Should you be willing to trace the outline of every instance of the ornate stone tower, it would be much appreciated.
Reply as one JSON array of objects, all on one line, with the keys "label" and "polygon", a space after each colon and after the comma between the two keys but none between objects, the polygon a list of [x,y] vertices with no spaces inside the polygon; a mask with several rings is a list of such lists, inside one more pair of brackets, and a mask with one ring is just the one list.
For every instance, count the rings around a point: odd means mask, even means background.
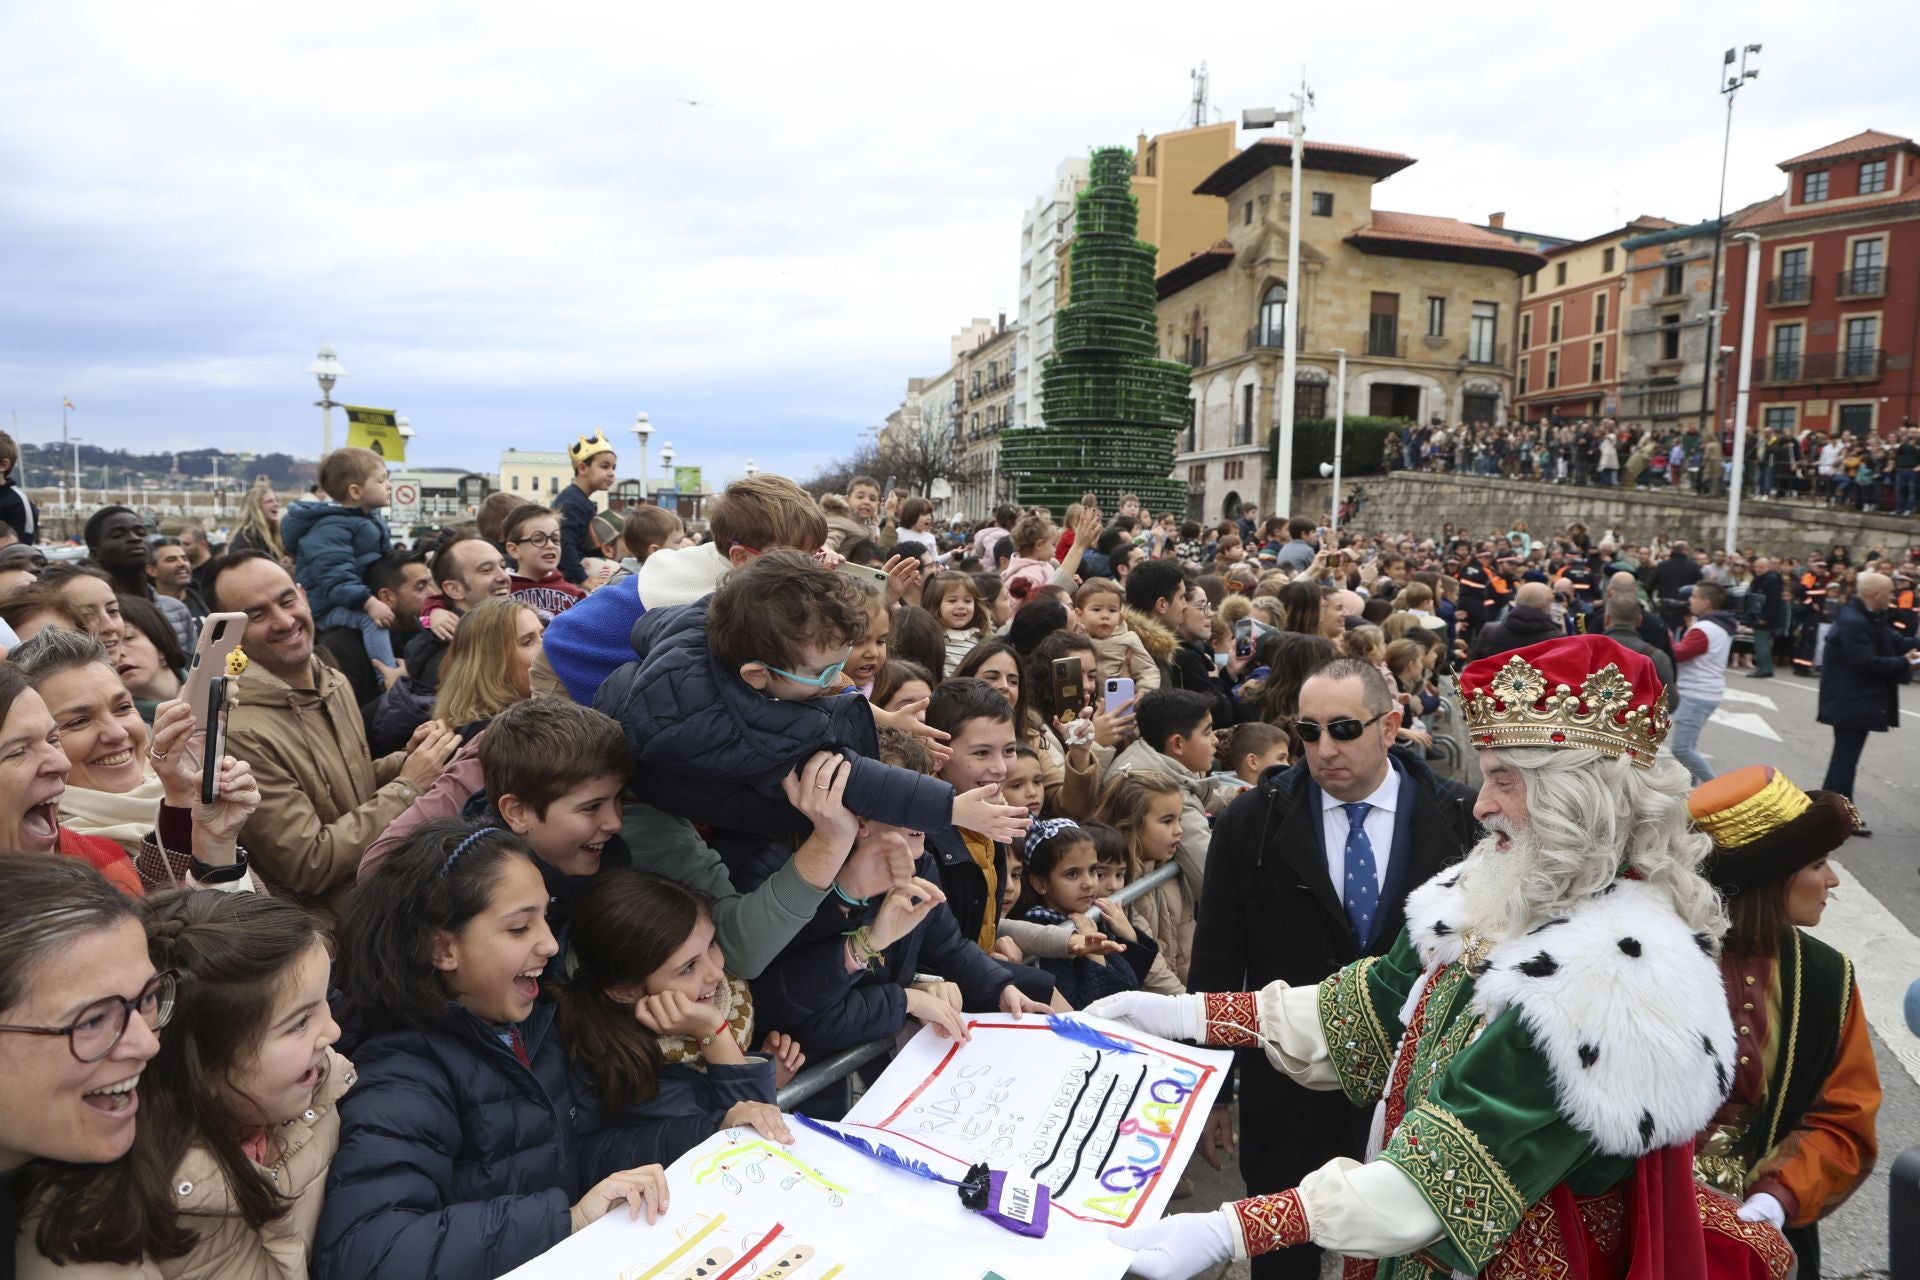
[{"label": "ornate stone tower", "polygon": [[1018,501],[1059,511],[1090,491],[1110,514],[1123,493],[1137,493],[1147,510],[1185,513],[1185,485],[1171,477],[1177,433],[1190,423],[1190,371],[1185,364],[1158,359],[1154,247],[1136,240],[1137,204],[1129,189],[1134,160],[1125,148],[1105,148],[1092,154],[1089,186],[1077,199],[1075,233],[1071,244],[1069,300],[1055,321],[1055,354],[1044,366],[1041,394],[1046,426],[1005,432],[1001,441],[1001,468],[1017,479]]}]

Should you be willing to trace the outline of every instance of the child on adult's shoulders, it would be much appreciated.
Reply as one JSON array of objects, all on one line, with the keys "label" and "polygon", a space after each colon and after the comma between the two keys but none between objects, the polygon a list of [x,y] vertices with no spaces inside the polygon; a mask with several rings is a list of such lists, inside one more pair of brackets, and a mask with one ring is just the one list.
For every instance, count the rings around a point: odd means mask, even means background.
[{"label": "child on adult's shoulders", "polygon": [[773,550],[732,571],[710,598],[681,608],[649,611],[634,628],[635,660],[614,673],[601,688],[595,704],[621,721],[639,769],[634,783],[642,798],[667,810],[723,830],[776,836],[805,826],[781,785],[794,769],[821,748],[841,752],[853,766],[847,789],[848,807],[872,819],[926,832],[959,825],[1005,838],[1025,830],[1026,811],[999,802],[995,785],[957,790],[925,776],[878,762],[876,722],[867,699],[852,692],[835,693],[843,671],[875,621],[874,606],[859,585],[798,552]]}]

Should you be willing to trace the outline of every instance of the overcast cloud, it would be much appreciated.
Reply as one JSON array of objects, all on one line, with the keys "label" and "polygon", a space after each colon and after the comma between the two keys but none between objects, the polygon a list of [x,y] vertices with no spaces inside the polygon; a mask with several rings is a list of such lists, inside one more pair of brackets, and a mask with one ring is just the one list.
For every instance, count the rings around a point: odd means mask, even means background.
[{"label": "overcast cloud", "polygon": [[1727,44],[1763,41],[1762,76],[1737,105],[1728,208],[1775,193],[1778,160],[1868,127],[1920,133],[1908,4],[1876,0],[1822,12],[1784,3],[1518,7],[1207,5],[732,6],[399,4],[13,4],[0,9],[0,424],[11,410],[25,440],[57,439],[62,395],[79,405],[74,431],[99,445],[319,450],[315,386],[300,371],[328,340],[352,373],[335,394],[410,415],[416,462],[493,470],[503,447],[552,448],[595,425],[621,436],[639,408],[712,483],[758,464],[802,476],[896,406],[907,377],[944,368],[947,337],[973,317],[1015,312],[1019,219],[1064,156],[1181,125],[1190,67],[1207,60],[1218,109],[1281,104],[1303,61],[1318,98],[1311,137],[1408,152],[1421,162],[1378,188],[1375,206],[1480,220],[1504,208],[1511,227],[1584,237],[1644,212],[1688,221],[1713,214],[1723,112],[1712,83]]}]

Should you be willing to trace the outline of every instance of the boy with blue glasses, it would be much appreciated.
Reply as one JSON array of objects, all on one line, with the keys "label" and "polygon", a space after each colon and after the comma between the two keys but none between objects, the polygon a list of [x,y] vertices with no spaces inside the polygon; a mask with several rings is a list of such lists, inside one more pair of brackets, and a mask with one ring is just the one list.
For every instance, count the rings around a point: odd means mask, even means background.
[{"label": "boy with blue glasses", "polygon": [[617,670],[600,689],[595,705],[621,722],[638,766],[631,790],[647,803],[719,830],[773,837],[806,829],[806,820],[788,799],[782,781],[821,749],[838,752],[852,763],[843,802],[862,817],[915,830],[938,830],[956,825],[1008,840],[1025,830],[1027,810],[1002,803],[993,783],[961,794],[941,780],[879,762],[877,732],[870,705],[841,675],[870,622],[866,590],[849,576],[826,569],[800,551],[770,550],[729,573],[712,596],[690,605],[650,611],[634,626],[633,645],[639,659]]}]

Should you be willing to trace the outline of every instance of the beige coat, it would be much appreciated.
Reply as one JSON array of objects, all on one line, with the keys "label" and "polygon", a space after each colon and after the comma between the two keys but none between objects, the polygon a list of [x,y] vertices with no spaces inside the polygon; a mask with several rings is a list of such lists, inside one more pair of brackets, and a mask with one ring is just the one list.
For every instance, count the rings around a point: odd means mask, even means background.
[{"label": "beige coat", "polygon": [[57,1266],[39,1255],[32,1245],[34,1223],[25,1223],[16,1246],[17,1275],[23,1280],[307,1280],[308,1257],[321,1211],[328,1168],[339,1144],[338,1100],[357,1079],[352,1062],[330,1051],[327,1075],[305,1117],[289,1122],[269,1138],[269,1174],[293,1203],[287,1214],[257,1230],[240,1218],[216,1161],[203,1149],[190,1150],[175,1170],[174,1184],[180,1215],[200,1240],[187,1256],[163,1261],[144,1260],[134,1265],[92,1264]]},{"label": "beige coat", "polygon": [[[1192,955],[1197,916],[1195,903],[1181,879],[1176,878],[1127,905],[1129,914],[1136,926],[1146,931],[1160,947],[1160,958],[1184,990]],[[1153,981],[1155,975],[1150,974],[1145,988],[1164,994],[1174,994]]]},{"label": "beige coat", "polygon": [[262,797],[241,838],[256,868],[275,891],[303,897],[316,906],[337,906],[336,897],[352,884],[361,855],[387,824],[413,802],[417,791],[397,776],[406,758],[400,751],[376,761],[370,757],[363,720],[346,677],[315,659],[312,663],[316,690],[297,690],[255,662],[241,675],[228,729],[229,753],[250,763]]},{"label": "beige coat", "polygon": [[1108,638],[1090,638],[1096,655],[1097,676],[1102,680],[1121,677],[1134,679],[1137,695],[1161,687],[1160,671],[1139,637],[1130,630],[1123,621],[1120,629]]}]

